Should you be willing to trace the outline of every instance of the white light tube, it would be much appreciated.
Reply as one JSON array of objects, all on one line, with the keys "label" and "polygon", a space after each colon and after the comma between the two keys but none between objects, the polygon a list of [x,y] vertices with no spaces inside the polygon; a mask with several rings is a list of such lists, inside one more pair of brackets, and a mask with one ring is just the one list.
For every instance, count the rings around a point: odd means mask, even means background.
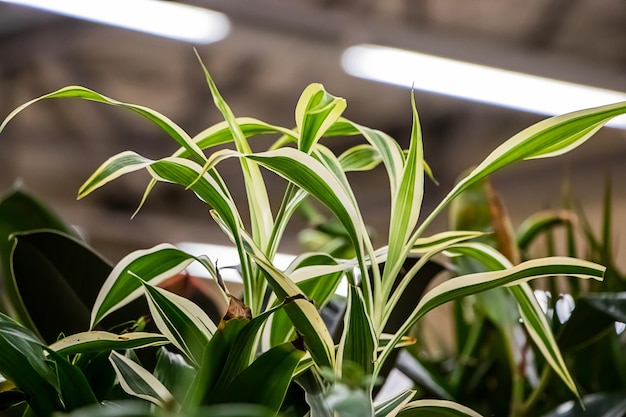
[{"label": "white light tube", "polygon": [[221,13],[180,3],[157,0],[0,0],[9,3],[31,7],[63,15],[118,27],[197,44],[206,44],[216,42],[226,37],[230,30],[230,23],[228,18]]},{"label": "white light tube", "polygon": [[[403,50],[381,46],[364,44],[347,48],[342,57],[342,65],[345,71],[352,76],[435,93],[551,116],[592,107],[626,101],[626,93],[592,87],[464,62]],[[626,129],[626,117],[621,116],[610,121],[607,125]]]}]

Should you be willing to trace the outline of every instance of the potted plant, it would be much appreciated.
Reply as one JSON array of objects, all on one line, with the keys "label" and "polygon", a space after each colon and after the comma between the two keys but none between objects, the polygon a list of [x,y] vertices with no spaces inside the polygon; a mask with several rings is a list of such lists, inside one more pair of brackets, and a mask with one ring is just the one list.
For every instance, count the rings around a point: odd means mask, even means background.
[{"label": "potted plant", "polygon": [[[176,183],[188,189],[209,206],[211,215],[238,251],[244,290],[242,298],[230,293],[220,276],[220,269],[206,258],[191,255],[168,243],[131,253],[111,269],[94,300],[86,330],[48,344],[6,315],[0,316],[0,342],[3,350],[0,371],[13,393],[23,393],[33,413],[44,416],[59,412],[95,415],[259,415],[364,416],[479,415],[467,407],[449,400],[416,398],[411,389],[375,403],[371,397],[386,362],[395,350],[413,342],[406,332],[433,308],[455,299],[495,288],[506,287],[518,304],[527,331],[550,367],[576,397],[577,390],[565,365],[549,325],[527,282],[535,278],[560,274],[601,280],[606,269],[599,264],[570,257],[545,257],[513,265],[487,245],[471,242],[481,231],[448,231],[425,237],[424,230],[464,190],[500,168],[525,159],[557,156],[583,143],[611,118],[626,112],[626,102],[590,109],[545,120],[515,135],[493,151],[480,165],[459,181],[435,209],[420,221],[423,186],[428,167],[424,161],[419,121],[413,100],[413,125],[409,149],[403,150],[391,136],[343,118],[346,101],[329,94],[319,83],[306,87],[295,108],[295,128],[278,127],[256,119],[235,117],[203,65],[210,91],[225,121],[192,136],[162,114],[143,106],[120,102],[83,87],[70,86],[28,102],[9,114],[0,129],[27,107],[43,99],[74,97],[129,109],[161,128],[181,146],[174,154],[155,161],[128,150],[106,160],[78,191],[80,199],[122,175],[146,169],[152,177],[142,201],[159,182]],[[285,270],[276,269],[272,261],[289,220],[305,198],[315,198],[342,224],[356,256],[345,260],[323,253],[303,253]],[[369,169],[381,163],[389,177],[391,213],[387,245],[374,249],[346,172]],[[426,262],[445,251],[484,260],[493,270],[461,276],[437,285],[418,299],[400,326],[387,334],[385,329],[409,283],[418,279]],[[203,264],[230,305],[227,314],[216,323],[194,303],[157,286],[166,279],[184,270],[194,260]],[[142,331],[142,323],[116,331],[98,330],[104,319],[139,297],[146,300],[156,331]],[[251,224],[245,224],[218,169],[226,158],[241,162]],[[318,312],[332,297],[341,279],[348,280],[347,306],[340,335],[336,343]],[[276,211],[272,210],[261,171],[269,170],[287,181],[284,197]],[[361,135],[365,142],[335,156],[323,143],[335,137]],[[88,376],[96,369],[103,369],[117,381],[105,394],[96,393]],[[268,151],[252,152],[249,141],[270,133],[278,137]],[[140,359],[141,347],[161,345],[154,366]],[[206,153],[215,145],[232,144],[232,148]],[[407,269],[404,261],[417,254],[418,260]],[[133,397],[132,404],[118,402]]]}]

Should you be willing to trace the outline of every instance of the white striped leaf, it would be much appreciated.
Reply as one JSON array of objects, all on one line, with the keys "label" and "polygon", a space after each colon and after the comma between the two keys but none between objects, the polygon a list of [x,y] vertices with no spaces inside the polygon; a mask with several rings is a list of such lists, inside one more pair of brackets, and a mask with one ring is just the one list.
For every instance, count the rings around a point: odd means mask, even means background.
[{"label": "white striped leaf", "polygon": [[122,334],[118,334],[102,331],[90,331],[74,334],[66,337],[50,345],[50,348],[64,355],[71,355],[79,353],[101,352],[113,350],[123,350],[164,345],[171,343],[163,334],[144,332],[131,332]]},{"label": "white striped leaf", "polygon": [[164,289],[156,287],[146,282],[143,283],[151,314],[159,330],[164,336],[198,366],[201,362],[203,351],[212,336],[216,330],[216,326],[209,317],[201,308],[191,301]]},{"label": "white striped leaf", "polygon": [[173,396],[161,382],[153,375],[140,365],[128,358],[112,350],[109,360],[113,367],[118,378],[120,385],[127,394],[146,400],[162,408],[167,409],[178,408]]},{"label": "white striped leaf", "polygon": [[125,257],[116,265],[107,278],[98,294],[91,313],[90,327],[92,328],[104,317],[137,298],[142,294],[140,278],[145,281],[157,284],[182,271],[196,259],[193,255],[184,252],[169,244],[161,244],[152,248],[133,252]]},{"label": "white striped leaf", "polygon": [[374,417],[395,417],[398,413],[415,395],[415,391],[405,390],[395,395],[390,398],[378,403],[374,404]]},{"label": "white striped leaf", "polygon": [[[581,278],[602,280],[606,267],[595,263],[574,258],[562,257],[548,257],[527,261],[508,269],[504,270],[485,272],[466,275],[445,281],[433,288],[424,295],[410,316],[397,332],[394,339],[396,342],[404,334],[420,319],[428,312],[436,307],[449,301],[491,289],[506,286],[517,285],[530,280],[547,276],[564,275]],[[379,364],[384,362],[394,345],[393,341],[385,349],[379,357]]]},{"label": "white striped leaf", "polygon": [[[241,166],[245,184],[245,188],[249,206],[253,240],[259,244],[261,248],[266,249],[268,246],[274,222],[267,192],[263,177],[258,166],[245,159],[240,159]],[[211,76],[196,51],[196,54],[204,72],[207,83],[210,89],[216,106],[222,114],[231,131],[237,151],[243,154],[248,154],[252,152],[245,136],[238,124],[236,119],[230,108],[224,100],[221,95]]]},{"label": "white striped leaf", "polygon": [[[578,395],[577,389],[564,361],[547,319],[535,297],[533,291],[528,283],[507,287],[516,299],[523,324],[532,340],[554,371],[559,376],[572,392]],[[511,263],[505,256],[490,246],[476,242],[456,246],[453,251],[476,259],[492,270],[511,268]]]},{"label": "white striped leaf", "polygon": [[568,152],[583,144],[605,124],[614,117],[626,113],[626,101],[614,104],[582,110],[549,118],[535,124],[513,136],[495,149],[470,173],[455,186],[439,204],[422,224],[413,236],[415,240],[426,227],[443,209],[452,200],[471,185],[501,168],[515,162],[529,159],[546,158],[560,155]]},{"label": "white striped leaf", "polygon": [[397,415],[399,417],[482,417],[482,416],[470,408],[454,402],[446,400],[418,400],[407,403]]},{"label": "white striped leaf", "polygon": [[298,148],[301,152],[309,153],[316,143],[339,118],[347,106],[345,99],[336,97],[326,92],[321,84],[313,83],[306,87],[301,96],[296,106],[295,117],[296,115],[296,124],[299,133]]}]

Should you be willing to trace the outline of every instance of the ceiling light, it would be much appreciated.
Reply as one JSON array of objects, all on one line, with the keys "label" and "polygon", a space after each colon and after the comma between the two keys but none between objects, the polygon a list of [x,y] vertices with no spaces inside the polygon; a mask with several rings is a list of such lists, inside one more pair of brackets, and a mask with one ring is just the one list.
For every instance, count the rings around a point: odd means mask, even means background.
[{"label": "ceiling light", "polygon": [[175,2],[156,0],[0,0],[6,2],[35,8],[67,16],[120,27],[141,32],[197,44],[206,44],[218,41],[226,37],[230,29],[230,22],[224,14],[201,8]]},{"label": "ceiling light", "polygon": [[[344,52],[342,59],[343,68],[349,74],[357,77],[430,92],[546,115],[556,115],[586,108],[609,104],[626,100],[626,93],[592,87],[464,62],[388,47],[364,44],[351,47]],[[626,128],[626,120],[623,116],[614,119],[607,124],[615,127]]]}]

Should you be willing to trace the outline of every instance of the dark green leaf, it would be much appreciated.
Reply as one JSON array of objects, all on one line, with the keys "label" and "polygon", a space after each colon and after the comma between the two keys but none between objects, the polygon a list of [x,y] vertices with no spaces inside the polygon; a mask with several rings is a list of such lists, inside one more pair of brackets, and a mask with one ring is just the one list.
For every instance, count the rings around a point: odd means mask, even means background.
[{"label": "dark green leaf", "polygon": [[28,323],[29,318],[26,309],[21,302],[14,284],[10,279],[11,275],[10,268],[10,256],[12,245],[9,238],[13,233],[39,229],[50,229],[59,231],[69,234],[75,233],[71,227],[63,222],[56,214],[33,196],[26,192],[21,187],[17,186],[0,198],[0,311],[6,312],[16,316],[24,323]]},{"label": "dark green leaf", "polygon": [[48,344],[57,340],[61,334],[74,334],[88,329],[90,312],[99,290],[111,270],[111,266],[82,242],[71,236],[57,231],[36,231],[16,234],[11,258],[14,281],[29,315],[37,330]]},{"label": "dark green leaf", "polygon": [[38,416],[50,416],[53,412],[63,410],[57,391],[57,383],[55,373],[49,366],[45,359],[43,343],[30,331],[22,326],[6,315],[0,313],[0,373],[28,395],[30,405]]},{"label": "dark green leaf", "polygon": [[63,357],[51,349],[46,349],[52,361],[56,364],[56,368],[59,386],[60,391],[64,406],[66,411],[72,411],[78,408],[99,403],[89,384],[87,379],[79,367],[70,363]]},{"label": "dark green leaf", "polygon": [[561,405],[554,411],[542,417],[623,417],[626,412],[626,392],[618,392],[608,393],[605,392],[601,393],[596,393],[585,396],[581,399],[584,405],[584,410],[577,400],[569,401]]}]

